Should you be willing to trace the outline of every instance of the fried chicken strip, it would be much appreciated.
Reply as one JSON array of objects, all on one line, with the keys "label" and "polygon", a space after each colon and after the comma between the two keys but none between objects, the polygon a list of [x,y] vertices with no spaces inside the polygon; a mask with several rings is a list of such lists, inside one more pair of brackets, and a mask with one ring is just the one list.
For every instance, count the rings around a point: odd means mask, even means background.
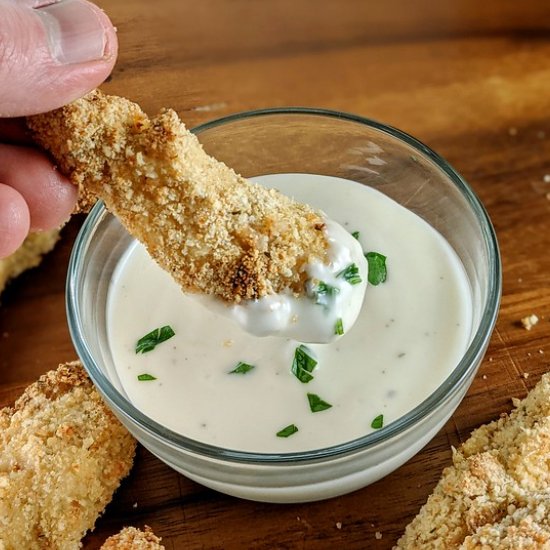
[{"label": "fried chicken strip", "polygon": [[0,259],[0,293],[2,292],[9,281],[28,269],[35,267],[41,262],[42,256],[51,250],[55,245],[59,237],[60,229],[55,229],[48,231],[38,231],[29,234],[23,243],[14,253],[7,257]]},{"label": "fried chicken strip", "polygon": [[326,262],[328,243],[324,233],[324,220],[318,212],[279,193],[248,181],[220,162],[207,155],[195,136],[187,130],[173,110],[164,109],[154,118],[148,118],[137,105],[125,99],[95,91],[71,104],[52,112],[28,118],[27,123],[38,143],[51,153],[62,171],[80,188],[81,202],[91,202],[100,197],[131,234],[146,245],[150,255],[178,282],[184,291],[215,295],[227,302],[236,303],[244,299],[255,299],[289,288],[296,293],[302,293],[307,275],[302,268],[314,258]]},{"label": "fried chicken strip", "polygon": [[161,544],[161,539],[155,535],[149,527],[145,526],[143,531],[132,527],[127,527],[121,530],[121,532],[108,538],[102,546],[100,550],[163,550],[166,548]]},{"label": "fried chicken strip", "polygon": [[522,401],[515,400],[516,408],[508,415],[504,415],[498,420],[475,430],[470,437],[453,455],[453,465],[444,470],[442,477],[431,496],[395,546],[395,550],[475,550],[521,550],[550,548],[550,373],[543,376],[540,382]]},{"label": "fried chicken strip", "polygon": [[0,409],[0,550],[28,550],[41,549],[71,550],[80,547],[80,541],[86,532],[92,529],[97,518],[111,499],[114,492],[131,468],[135,451],[135,440],[107,408],[79,362],[63,364],[56,371],[50,371],[28,387],[12,408]]}]

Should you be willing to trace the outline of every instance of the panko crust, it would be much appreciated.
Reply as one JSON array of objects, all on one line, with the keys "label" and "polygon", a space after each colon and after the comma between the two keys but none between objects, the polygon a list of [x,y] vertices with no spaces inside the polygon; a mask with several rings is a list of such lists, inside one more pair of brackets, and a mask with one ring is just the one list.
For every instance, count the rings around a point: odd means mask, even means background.
[{"label": "panko crust", "polygon": [[163,550],[166,548],[161,544],[161,538],[157,537],[148,526],[144,526],[144,531],[133,527],[126,527],[117,534],[109,537],[101,547],[100,550]]},{"label": "panko crust", "polygon": [[535,550],[550,549],[550,373],[544,375],[536,387],[521,401],[515,400],[516,408],[508,415],[502,415],[500,419],[475,430],[464,444],[453,453],[453,465],[444,470],[441,479],[426,503],[398,541],[395,550],[506,550]]},{"label": "panko crust", "polygon": [[102,513],[121,481],[130,472],[137,443],[104,404],[79,362],[60,365],[58,369],[47,373],[28,387],[12,408],[8,407],[0,410],[0,549],[5,550],[42,550],[47,549],[66,550],[79,548],[82,537],[93,527],[98,516]]},{"label": "panko crust", "polygon": [[0,293],[3,291],[8,282],[28,269],[35,267],[40,264],[43,255],[52,250],[59,238],[60,229],[53,229],[48,231],[38,231],[30,233],[22,244],[14,253],[7,257],[0,259]]},{"label": "panko crust", "polygon": [[304,293],[305,265],[315,258],[326,262],[328,248],[323,217],[306,205],[298,203],[278,192],[248,181],[220,162],[207,155],[195,136],[189,132],[173,110],[165,109],[151,119],[134,103],[122,98],[93,91],[85,97],[55,111],[27,118],[27,123],[37,142],[51,153],[62,171],[78,186],[82,203],[91,203],[99,196],[131,234],[144,243],[153,259],[169,272],[185,291],[216,295],[228,302],[259,298],[288,288],[297,293]]}]

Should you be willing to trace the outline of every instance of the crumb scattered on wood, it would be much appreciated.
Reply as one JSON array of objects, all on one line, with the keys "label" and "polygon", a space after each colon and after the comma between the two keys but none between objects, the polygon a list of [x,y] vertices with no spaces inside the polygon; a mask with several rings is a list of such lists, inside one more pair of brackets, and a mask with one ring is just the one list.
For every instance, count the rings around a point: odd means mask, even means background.
[{"label": "crumb scattered on wood", "polygon": [[533,314],[530,315],[522,318],[521,322],[523,326],[526,330],[530,330],[538,323],[539,319],[537,315]]}]

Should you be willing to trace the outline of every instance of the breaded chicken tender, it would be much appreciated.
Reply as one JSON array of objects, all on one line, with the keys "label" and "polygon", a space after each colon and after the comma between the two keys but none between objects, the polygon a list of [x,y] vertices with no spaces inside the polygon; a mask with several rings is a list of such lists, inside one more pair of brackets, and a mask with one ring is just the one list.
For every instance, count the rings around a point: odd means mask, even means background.
[{"label": "breaded chicken tender", "polygon": [[117,488],[132,466],[136,443],[134,439],[107,408],[79,362],[63,364],[56,371],[50,371],[28,387],[13,407],[0,410],[0,550],[71,550],[80,547],[80,542],[85,533],[94,527],[96,519],[103,511]]},{"label": "breaded chicken tender", "polygon": [[163,550],[166,548],[161,544],[161,539],[155,535],[149,527],[145,526],[143,531],[133,527],[126,527],[119,533],[108,538],[102,546],[100,550]]},{"label": "breaded chicken tender", "polygon": [[28,269],[35,267],[40,263],[42,256],[51,250],[55,245],[59,237],[59,228],[47,231],[38,231],[29,234],[23,243],[14,253],[7,257],[0,259],[0,293],[2,292],[9,281]]},{"label": "breaded chicken tender", "polygon": [[178,282],[184,291],[215,295],[227,302],[236,303],[244,299],[256,299],[288,288],[298,294],[302,293],[307,276],[303,267],[314,258],[326,263],[328,244],[324,230],[324,218],[308,206],[296,202],[278,192],[248,181],[204,152],[196,137],[189,132],[173,110],[165,109],[151,119],[134,103],[122,98],[93,91],[85,97],[55,111],[28,118],[27,123],[38,143],[51,153],[60,168],[80,188],[81,202],[93,202],[99,196],[131,234],[146,245],[150,255]]},{"label": "breaded chicken tender", "polygon": [[506,550],[550,549],[550,373],[545,376],[523,401],[515,400],[516,409],[497,420],[474,431],[471,436],[453,455],[453,466],[446,468],[435,490],[414,520],[410,523],[394,548],[398,550]]}]

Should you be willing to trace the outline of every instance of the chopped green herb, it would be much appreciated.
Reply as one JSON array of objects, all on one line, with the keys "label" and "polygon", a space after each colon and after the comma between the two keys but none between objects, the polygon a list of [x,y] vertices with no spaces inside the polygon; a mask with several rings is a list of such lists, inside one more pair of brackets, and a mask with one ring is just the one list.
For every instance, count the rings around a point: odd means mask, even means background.
[{"label": "chopped green herb", "polygon": [[317,281],[312,290],[312,295],[315,299],[315,303],[322,306],[327,307],[331,297],[339,293],[339,289],[322,281]]},{"label": "chopped green herb", "polygon": [[344,333],[343,322],[341,318],[338,318],[335,325],[335,334],[338,335],[343,335]]},{"label": "chopped green herb", "polygon": [[383,421],[384,419],[383,414],[380,414],[372,421],[371,426],[374,429],[381,429],[383,426]]},{"label": "chopped green herb", "polygon": [[301,345],[296,348],[292,365],[291,372],[303,383],[308,383],[314,378],[311,373],[317,364],[317,361],[310,355],[311,351],[305,345]]},{"label": "chopped green herb", "polygon": [[297,427],[293,424],[290,424],[276,433],[276,436],[279,437],[286,438],[294,434],[299,431]]},{"label": "chopped green herb", "polygon": [[355,231],[350,234],[354,237],[354,238],[358,240],[360,236],[360,232],[359,231]]},{"label": "chopped green herb", "polygon": [[316,394],[308,393],[307,395],[311,412],[319,412],[328,409],[332,407],[332,405],[328,403],[323,400]]},{"label": "chopped green herb", "polygon": [[386,281],[387,275],[386,260],[386,256],[376,252],[369,252],[365,254],[365,256],[368,262],[368,279],[369,283],[375,286]]},{"label": "chopped green herb", "polygon": [[238,363],[235,368],[231,371],[229,371],[229,374],[245,374],[255,368],[255,366],[242,362],[238,362]]},{"label": "chopped green herb", "polygon": [[157,378],[148,373],[144,373],[137,376],[138,380],[141,381],[149,381],[156,380]]},{"label": "chopped green herb", "polygon": [[148,352],[152,350],[159,344],[169,339],[175,335],[174,331],[171,327],[167,325],[156,329],[147,334],[138,340],[135,350],[136,354],[140,353],[144,353]]},{"label": "chopped green herb", "polygon": [[349,284],[353,285],[361,283],[362,280],[359,274],[359,270],[356,264],[352,263],[339,273],[338,273],[337,277],[343,277]]}]

